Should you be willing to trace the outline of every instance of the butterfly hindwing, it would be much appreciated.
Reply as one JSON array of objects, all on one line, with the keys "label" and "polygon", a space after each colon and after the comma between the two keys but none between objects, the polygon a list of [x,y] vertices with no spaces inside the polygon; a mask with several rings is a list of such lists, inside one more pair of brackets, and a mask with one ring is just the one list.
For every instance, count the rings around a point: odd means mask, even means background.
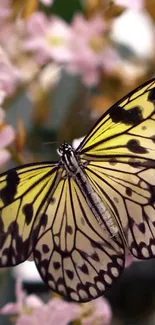
[{"label": "butterfly hindwing", "polygon": [[83,160],[83,165],[87,165],[85,172],[86,172],[89,181],[93,187],[99,194],[102,200],[108,205],[114,216],[116,222],[124,236],[126,242],[132,254],[138,258],[143,259],[155,256],[155,105],[155,80],[153,79],[132,92],[112,107],[96,125],[77,150],[81,150],[81,157]]},{"label": "butterfly hindwing", "polygon": [[155,198],[155,185],[151,184],[155,181],[155,170],[151,171],[151,178],[148,176],[146,181],[146,176],[149,171],[145,168],[128,167],[128,171],[126,173],[126,164],[118,162],[111,168],[108,163],[92,162],[88,164],[86,171],[90,183],[96,192],[106,204],[112,212],[115,217],[116,222],[120,229],[124,234],[125,241],[131,252],[136,257],[142,259],[154,257],[155,251]]},{"label": "butterfly hindwing", "polygon": [[120,274],[124,267],[124,247],[121,238],[119,241],[110,239],[107,233],[100,227],[87,203],[85,198],[75,181],[71,178],[62,178],[57,187],[53,196],[54,200],[47,208],[46,213],[49,217],[48,220],[51,221],[47,225],[44,232],[40,237],[34,251],[34,258],[38,269],[44,281],[55,291],[63,295],[68,299],[82,302],[91,300],[103,294],[106,288],[109,287]]}]

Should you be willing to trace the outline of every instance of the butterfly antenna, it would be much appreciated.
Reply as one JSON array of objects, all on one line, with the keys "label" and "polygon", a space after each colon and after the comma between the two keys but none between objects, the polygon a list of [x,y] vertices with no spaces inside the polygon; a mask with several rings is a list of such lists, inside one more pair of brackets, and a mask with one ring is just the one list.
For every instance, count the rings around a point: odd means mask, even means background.
[{"label": "butterfly antenna", "polygon": [[51,141],[53,142],[43,142],[43,145],[51,145],[56,144],[60,145],[60,142],[56,141]]}]

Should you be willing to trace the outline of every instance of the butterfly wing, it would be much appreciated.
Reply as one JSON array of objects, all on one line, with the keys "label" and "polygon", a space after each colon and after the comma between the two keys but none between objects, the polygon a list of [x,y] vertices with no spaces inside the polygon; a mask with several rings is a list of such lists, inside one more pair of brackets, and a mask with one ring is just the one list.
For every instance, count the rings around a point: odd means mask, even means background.
[{"label": "butterfly wing", "polygon": [[95,190],[113,213],[115,220],[121,231],[130,250],[135,257],[142,259],[153,257],[155,256],[155,105],[155,79],[152,79],[129,94],[109,109],[97,123],[80,145],[76,152],[79,153],[89,181]]},{"label": "butterfly wing", "polygon": [[47,221],[47,216],[45,213],[47,206],[52,199],[52,193],[61,176],[62,170],[57,165],[50,163],[44,163],[40,164],[32,164],[17,168],[15,168],[5,173],[0,176],[0,267],[12,266],[21,263],[29,257],[35,244],[39,233],[41,233],[46,225]]},{"label": "butterfly wing", "polygon": [[48,284],[51,289],[64,296],[68,299],[82,302],[91,300],[103,294],[104,290],[112,284],[115,279],[119,276],[124,266],[124,248],[121,239],[112,241],[101,227],[100,227],[86,201],[80,189],[74,180],[71,178],[62,177],[55,191],[52,204],[49,204],[46,213],[49,217],[44,233],[39,238],[34,251],[34,257],[37,267],[44,282]]},{"label": "butterfly wing", "polygon": [[44,282],[48,284],[50,288],[71,300],[82,301],[87,301],[102,295],[104,291],[120,274],[124,266],[124,247],[121,240],[110,241],[105,232],[100,227],[96,221],[83,195],[73,179],[67,177],[65,170],[56,165],[49,163],[43,163],[24,166],[19,168],[13,169],[0,176],[0,224],[1,228],[0,237],[0,267],[13,266],[22,262],[28,258],[32,252],[36,265]]}]

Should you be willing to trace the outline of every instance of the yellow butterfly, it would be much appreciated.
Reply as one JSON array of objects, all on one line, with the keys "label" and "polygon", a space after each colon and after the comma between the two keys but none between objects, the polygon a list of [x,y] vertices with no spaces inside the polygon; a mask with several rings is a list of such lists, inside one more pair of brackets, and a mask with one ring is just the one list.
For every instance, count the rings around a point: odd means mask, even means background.
[{"label": "yellow butterfly", "polygon": [[103,294],[106,289],[119,277],[124,267],[126,248],[138,259],[147,259],[155,256],[155,105],[155,77],[130,93],[110,108],[98,121],[76,150],[66,143],[60,146],[58,152],[61,158],[58,162],[47,162],[30,164],[10,170],[0,176],[0,267],[13,266],[25,261],[32,252],[37,267],[44,282],[53,290],[69,299],[81,302],[91,300]]}]

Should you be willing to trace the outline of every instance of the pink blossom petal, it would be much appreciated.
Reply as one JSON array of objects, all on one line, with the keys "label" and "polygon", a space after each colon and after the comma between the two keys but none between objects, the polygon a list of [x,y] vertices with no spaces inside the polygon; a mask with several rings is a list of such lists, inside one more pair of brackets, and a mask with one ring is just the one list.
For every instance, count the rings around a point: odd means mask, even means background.
[{"label": "pink blossom petal", "polygon": [[106,26],[103,18],[102,15],[98,14],[94,16],[93,17],[92,19],[88,20],[84,18],[85,17],[80,14],[76,14],[74,17],[72,24],[72,28],[75,33],[75,34],[80,35],[86,37],[91,37],[95,35],[97,35],[104,32],[106,28]]},{"label": "pink blossom petal", "polygon": [[114,2],[116,5],[123,6],[130,9],[138,10],[143,9],[144,5],[144,0],[114,0]]},{"label": "pink blossom petal", "polygon": [[103,53],[100,58],[100,63],[104,71],[109,72],[113,71],[114,69],[117,65],[119,61],[119,59],[118,55],[115,50],[109,47],[108,47],[104,49]]},{"label": "pink blossom petal", "polygon": [[[16,324],[17,325],[38,325],[40,324],[38,319],[38,323],[36,323],[36,318],[34,323],[34,319],[33,315],[28,315],[24,314],[22,315],[17,319]],[[44,325],[43,322],[42,325]]]},{"label": "pink blossom petal", "polygon": [[29,19],[28,19],[25,28],[26,26],[27,31],[30,35],[32,37],[37,37],[45,35],[45,33],[49,23],[49,21],[46,15],[42,12],[35,12],[35,13],[31,15]]},{"label": "pink blossom petal", "polygon": [[45,5],[45,6],[49,6],[53,4],[53,0],[41,0],[39,1]]},{"label": "pink blossom petal", "polygon": [[44,305],[43,301],[37,296],[35,295],[29,295],[25,300],[25,306],[27,307],[31,307],[35,309],[36,308],[38,308]]},{"label": "pink blossom petal", "polygon": [[15,137],[15,132],[14,128],[10,125],[7,125],[3,127],[0,131],[0,148],[6,147],[7,146],[11,144]]},{"label": "pink blossom petal", "polygon": [[[4,314],[9,315],[17,314],[18,313],[18,309],[17,304],[13,303],[9,303],[7,304],[2,308],[0,310],[0,314]],[[1,150],[0,152],[0,158],[1,156]],[[1,161],[0,163],[1,165]]]},{"label": "pink blossom petal", "polygon": [[1,88],[4,92],[5,90],[7,94],[10,95],[15,91],[18,81],[19,83],[19,79],[20,75],[18,70],[8,63],[3,61],[0,61],[0,72],[1,70],[0,79],[0,90]]},{"label": "pink blossom petal", "polygon": [[22,286],[22,282],[19,280],[17,280],[15,288],[15,293],[17,302],[19,306],[19,308],[22,308],[23,302],[26,297],[26,292],[23,291]]},{"label": "pink blossom petal", "polygon": [[86,71],[83,72],[82,76],[82,80],[85,85],[90,87],[95,86],[98,84],[99,80],[99,71],[96,69],[97,70],[93,69],[92,70]]},{"label": "pink blossom petal", "polygon": [[0,166],[2,166],[10,160],[11,156],[11,155],[9,151],[5,149],[0,149]]},{"label": "pink blossom petal", "polygon": [[10,7],[11,1],[9,0],[4,0],[6,1],[1,1],[0,8],[0,20],[2,20],[2,21],[9,17],[12,12],[11,9],[11,5]]},{"label": "pink blossom petal", "polygon": [[125,260],[125,267],[129,267],[132,263],[134,259],[135,258],[131,255],[127,255],[126,259]]},{"label": "pink blossom petal", "polygon": [[[109,325],[111,322],[112,314],[111,309],[109,304],[105,298],[99,298],[90,303],[92,304],[92,313],[90,317],[89,315],[82,320],[81,324],[84,325],[93,325],[96,323],[99,325]],[[94,310],[93,308],[94,306]]]}]

